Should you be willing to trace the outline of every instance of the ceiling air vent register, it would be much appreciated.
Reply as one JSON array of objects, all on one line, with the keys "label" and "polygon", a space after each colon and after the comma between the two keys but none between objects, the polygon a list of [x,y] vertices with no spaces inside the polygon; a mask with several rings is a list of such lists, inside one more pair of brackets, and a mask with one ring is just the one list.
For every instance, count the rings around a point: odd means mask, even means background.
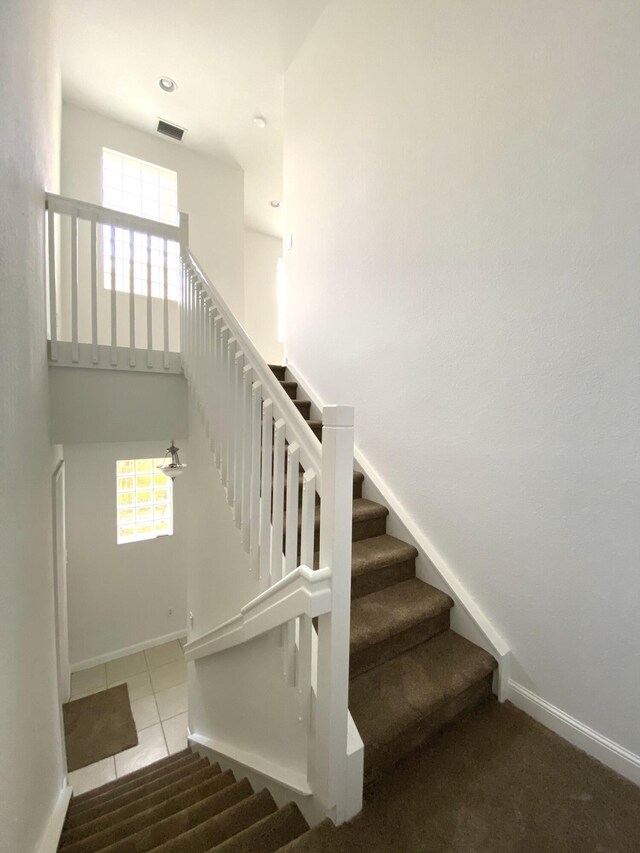
[{"label": "ceiling air vent register", "polygon": [[162,119],[158,119],[157,132],[167,136],[181,142],[185,133],[185,129],[170,123]]}]

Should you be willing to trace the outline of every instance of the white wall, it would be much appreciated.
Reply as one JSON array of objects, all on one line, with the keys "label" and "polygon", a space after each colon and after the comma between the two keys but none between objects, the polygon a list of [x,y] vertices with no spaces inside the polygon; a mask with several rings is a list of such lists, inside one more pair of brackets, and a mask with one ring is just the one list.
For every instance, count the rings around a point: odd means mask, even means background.
[{"label": "white wall", "polygon": [[34,850],[60,794],[66,773],[62,763],[55,654],[52,540],[51,481],[55,458],[49,443],[45,315],[44,310],[44,190],[58,190],[60,98],[58,63],[54,53],[50,4],[45,0],[25,4],[16,0],[4,0],[0,7],[0,97],[5,117],[0,126],[0,338],[3,347],[0,362],[0,434],[2,438],[0,501],[2,532],[0,539],[0,684],[0,849],[5,853],[26,853]]},{"label": "white wall", "polygon": [[244,327],[262,356],[268,363],[281,364],[283,356],[283,344],[278,341],[278,305],[276,277],[278,260],[282,255],[282,241],[278,238],[246,228],[244,239],[244,268],[245,280]]},{"label": "white wall", "polygon": [[[104,656],[110,657],[123,650],[184,630],[186,626],[186,572],[185,568],[187,499],[187,475],[175,483],[173,496],[174,514],[174,532],[172,536],[118,545],[116,541],[116,460],[122,459],[163,456],[167,445],[161,441],[121,443],[65,445],[68,570],[68,604],[70,661],[72,666]],[[188,461],[186,442],[180,441],[181,461]]]},{"label": "white wall", "polygon": [[50,418],[51,440],[63,444],[158,440],[168,445],[170,437],[181,438],[188,436],[187,383],[183,375],[65,367],[50,367]]},{"label": "white wall", "polygon": [[640,424],[639,339],[640,104],[634,84],[640,72],[640,6],[636,1],[470,4],[461,0],[349,1],[330,3],[285,77],[285,203],[294,245],[289,255],[288,357],[326,401],[356,404],[356,442],[512,645],[514,679],[547,701],[635,753],[640,753],[640,622],[638,618],[640,535]]},{"label": "white wall", "polygon": [[[191,150],[178,143],[140,131],[95,113],[65,103],[62,118],[62,167],[61,182],[63,195],[94,203],[101,203],[101,166],[102,148],[107,147],[176,171],[178,176],[178,205],[180,210],[189,214],[190,248],[233,311],[242,320],[244,303],[243,258],[244,225],[243,172]],[[139,346],[146,346],[146,299],[140,296],[136,301],[137,328],[136,337]],[[128,345],[127,305],[128,297],[123,294],[117,299],[121,305],[119,326],[119,345]],[[88,297],[81,302],[81,340],[90,341],[89,305]],[[177,304],[171,303],[170,348],[175,352],[179,326]],[[100,329],[103,339],[109,322],[107,292],[100,289],[105,327]],[[80,231],[80,247],[88,250],[88,230]],[[162,330],[159,299],[157,303],[158,316],[154,318],[154,328]],[[81,253],[81,287],[88,274],[82,275],[83,256]],[[61,320],[64,334],[69,318],[63,316]]]}]

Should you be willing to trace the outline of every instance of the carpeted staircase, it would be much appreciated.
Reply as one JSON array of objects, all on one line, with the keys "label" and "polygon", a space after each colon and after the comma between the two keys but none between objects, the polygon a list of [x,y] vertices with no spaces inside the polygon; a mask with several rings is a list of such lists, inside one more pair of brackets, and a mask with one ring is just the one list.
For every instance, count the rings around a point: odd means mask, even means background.
[{"label": "carpeted staircase", "polygon": [[[449,629],[449,615],[453,603],[450,597],[415,577],[416,548],[386,533],[387,507],[362,497],[363,474],[353,471],[352,584],[349,708],[365,745],[365,784],[373,781],[399,760],[460,714],[491,696],[493,673],[497,665],[492,656]],[[322,422],[311,419],[311,401],[297,400],[298,384],[287,379],[285,366],[270,367],[316,435],[321,439]],[[327,826],[313,832],[330,832]]]},{"label": "carpeted staircase", "polygon": [[[362,497],[363,474],[353,471],[352,585],[349,707],[365,746],[365,785],[372,782],[446,724],[491,696],[495,661],[489,654],[452,631],[448,625],[452,601],[447,595],[415,578],[416,548],[385,533],[388,508]],[[311,829],[294,803],[278,808],[267,789],[255,793],[246,778],[237,782],[233,774],[187,750],[71,800],[59,847],[65,853],[104,851],[111,853],[191,853],[213,850],[229,853],[300,853],[332,849],[331,839],[337,830],[329,820]],[[297,383],[286,379],[285,367],[270,367],[316,435],[321,439],[322,423],[311,419],[311,401],[297,400]],[[319,505],[315,520],[319,526]]]},{"label": "carpeted staircase", "polygon": [[274,853],[310,830],[307,823],[295,804],[289,804],[279,809],[267,789],[255,793],[247,779],[237,781],[231,771],[222,772],[219,764],[212,765],[188,749],[71,800],[58,849],[67,853],[89,853],[94,850],[112,853],[139,853],[152,850],[156,853],[195,853],[214,849],[223,853]]}]

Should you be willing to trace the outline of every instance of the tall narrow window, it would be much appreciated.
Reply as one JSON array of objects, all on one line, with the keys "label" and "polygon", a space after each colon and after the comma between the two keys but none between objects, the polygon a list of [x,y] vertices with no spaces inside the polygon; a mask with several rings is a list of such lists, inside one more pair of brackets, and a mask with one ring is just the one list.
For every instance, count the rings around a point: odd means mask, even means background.
[{"label": "tall narrow window", "polygon": [[141,459],[117,460],[116,467],[117,544],[144,540],[173,534],[172,488],[168,478],[157,469],[165,461],[162,457]]},{"label": "tall narrow window", "polygon": [[[103,148],[102,163],[102,202],[105,207],[174,225],[179,223],[177,178],[176,172],[107,148]],[[123,292],[130,292],[130,235],[127,229],[116,228],[114,252],[112,257],[110,226],[103,227],[104,287],[110,290],[112,286],[112,262],[115,266],[115,290]],[[147,235],[133,233],[134,293],[144,296],[148,293],[147,263],[148,259]],[[151,273],[151,296],[161,298],[164,294],[164,240],[152,236],[150,261]],[[175,301],[179,300],[179,243],[170,240],[167,245],[168,289],[168,298]]]}]

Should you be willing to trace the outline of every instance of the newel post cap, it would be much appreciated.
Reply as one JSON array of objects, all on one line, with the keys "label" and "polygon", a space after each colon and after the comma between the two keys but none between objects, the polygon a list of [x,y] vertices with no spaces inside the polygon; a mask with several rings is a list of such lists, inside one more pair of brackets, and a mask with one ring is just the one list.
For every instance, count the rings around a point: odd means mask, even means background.
[{"label": "newel post cap", "polygon": [[345,405],[329,405],[322,408],[322,420],[323,426],[336,427],[354,427],[354,407]]}]

